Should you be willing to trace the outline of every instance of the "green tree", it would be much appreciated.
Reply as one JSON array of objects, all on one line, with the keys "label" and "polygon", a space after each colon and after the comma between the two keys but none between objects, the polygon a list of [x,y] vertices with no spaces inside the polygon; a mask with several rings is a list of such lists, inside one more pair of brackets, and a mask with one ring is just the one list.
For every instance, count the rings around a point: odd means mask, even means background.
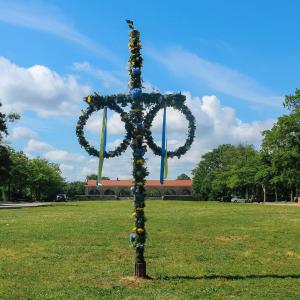
[{"label": "green tree", "polygon": [[10,171],[12,166],[12,162],[9,155],[9,151],[8,147],[7,147],[0,145],[0,200],[6,200],[5,189],[7,186],[10,176]]},{"label": "green tree", "polygon": [[[92,174],[85,177],[87,178],[85,179],[90,180],[98,180],[98,175],[96,174]],[[102,180],[110,180],[110,178],[105,176],[102,176]]]},{"label": "green tree", "polygon": [[300,182],[300,108],[295,108],[290,115],[285,115],[279,118],[272,128],[263,132],[263,137],[262,150],[271,157],[272,166],[274,170],[274,177],[271,182],[279,184],[288,188],[290,192],[290,199],[293,200],[293,195]]},{"label": "green tree", "polygon": [[296,89],[295,94],[290,95],[286,95],[285,98],[283,105],[287,108],[291,110],[294,110],[300,106],[300,90],[298,89]]},{"label": "green tree", "polygon": [[[18,114],[13,113],[6,115],[8,114],[2,113],[0,110],[0,144],[5,136],[8,134],[7,127],[7,121],[12,122],[21,118],[20,117]],[[0,109],[2,105],[2,104],[0,101]]]},{"label": "green tree", "polygon": [[86,178],[88,180],[97,180],[98,179],[98,175],[96,174],[89,174],[91,175],[87,175]]},{"label": "green tree", "polygon": [[22,198],[26,196],[29,190],[29,184],[31,176],[30,170],[29,161],[28,157],[21,151],[17,152],[12,149],[10,149],[10,158],[12,162],[12,166],[10,172],[10,177],[8,185],[9,185],[9,192],[13,191],[14,196],[17,197]]},{"label": "green tree", "polygon": [[[271,157],[266,152],[262,151],[260,151],[258,155],[257,164],[257,171],[254,178],[257,184],[261,186],[263,193],[263,201],[266,202],[267,200],[267,193],[268,187],[270,187],[272,183],[272,179],[274,178],[274,169],[272,165]],[[277,193],[276,195],[276,201],[277,199]]]},{"label": "green tree", "polygon": [[253,146],[246,146],[242,145],[236,146],[225,144],[203,155],[202,159],[193,173],[193,193],[197,195],[199,198],[212,200],[228,198],[233,194],[244,197],[249,198],[250,192],[253,196],[256,192],[256,187],[257,185],[255,177],[258,169],[257,163],[258,159],[258,155]]},{"label": "green tree", "polygon": [[183,173],[181,174],[177,177],[177,180],[190,180],[191,178],[187,175]]},{"label": "green tree", "polygon": [[235,154],[233,158],[230,162],[226,171],[228,176],[225,176],[227,179],[226,185],[233,191],[243,196],[247,199],[249,199],[249,193],[254,193],[256,183],[255,176],[257,172],[258,162],[258,157],[257,153],[252,145],[248,146],[239,145],[234,149]]},{"label": "green tree", "polygon": [[31,172],[30,185],[31,195],[38,201],[47,199],[48,200],[54,199],[55,195],[62,192],[65,185],[65,183],[58,165],[53,163],[50,163],[46,160],[38,158],[30,159],[30,174]]},{"label": "green tree", "polygon": [[232,160],[234,159],[234,155],[235,147],[232,145],[224,144],[213,150],[203,155],[201,160],[197,167],[193,172],[193,194],[197,195],[200,199],[207,200],[215,200],[220,197],[226,197],[230,196],[231,192],[227,185],[228,175],[229,177],[228,169]]},{"label": "green tree", "polygon": [[[1,199],[5,200],[5,196],[4,187],[6,186],[10,176],[10,172],[12,164],[12,162],[9,155],[9,151],[8,147],[3,145],[2,142],[3,142],[3,138],[8,135],[7,127],[7,123],[8,121],[12,122],[20,118],[20,116],[16,114],[5,114],[0,111],[0,191],[1,189],[0,198]],[[0,109],[2,105],[0,101]]]},{"label": "green tree", "polygon": [[152,189],[148,191],[147,194],[148,196],[153,197],[161,197],[161,192],[157,189]]},{"label": "green tree", "polygon": [[83,195],[85,191],[85,183],[80,181],[75,181],[73,182],[67,182],[64,189],[65,192],[68,196],[73,197],[76,195]]}]

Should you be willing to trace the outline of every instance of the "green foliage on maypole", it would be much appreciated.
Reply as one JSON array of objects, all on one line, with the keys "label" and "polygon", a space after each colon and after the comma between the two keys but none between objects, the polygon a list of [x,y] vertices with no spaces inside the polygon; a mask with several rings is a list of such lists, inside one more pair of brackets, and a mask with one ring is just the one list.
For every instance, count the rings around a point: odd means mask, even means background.
[{"label": "green foliage on maypole", "polygon": [[[140,32],[134,28],[132,21],[127,20],[130,30],[130,37],[129,44],[130,56],[128,64],[128,71],[130,78],[129,82],[130,94],[109,95],[105,96],[95,93],[84,98],[84,100],[88,105],[87,109],[82,111],[76,126],[76,135],[81,146],[91,155],[99,157],[99,151],[92,146],[86,139],[84,135],[84,128],[90,116],[95,112],[105,108],[112,110],[119,114],[125,127],[126,133],[122,142],[114,150],[104,151],[103,158],[109,158],[120,156],[127,148],[130,144],[133,154],[133,185],[131,189],[134,196],[134,205],[132,214],[135,219],[135,225],[130,236],[130,240],[136,250],[136,256],[135,275],[139,277],[146,277],[146,265],[144,257],[144,248],[146,240],[146,235],[145,224],[146,220],[144,212],[146,195],[145,190],[145,179],[148,174],[144,156],[147,150],[148,145],[155,155],[161,156],[163,152],[161,147],[155,143],[151,130],[152,123],[159,110],[167,107],[171,107],[180,112],[185,116],[188,122],[188,130],[186,139],[183,145],[172,151],[167,151],[167,158],[179,158],[187,152],[190,148],[195,136],[195,119],[185,102],[186,98],[181,93],[164,95],[157,93],[142,93],[142,82],[141,71],[143,64],[143,60],[140,51],[142,47],[140,40]],[[128,113],[123,108],[131,104],[131,109]],[[147,115],[145,115],[145,107],[147,110]]]},{"label": "green foliage on maypole", "polygon": [[130,27],[130,38],[129,45],[130,55],[128,67],[128,71],[130,76],[129,86],[132,99],[132,108],[130,118],[134,127],[133,132],[131,146],[133,153],[133,184],[132,191],[134,195],[134,209],[132,214],[135,219],[135,224],[130,237],[132,243],[136,250],[136,263],[145,263],[144,256],[144,247],[146,240],[146,235],[145,224],[146,220],[144,211],[146,194],[145,191],[145,179],[148,173],[145,163],[144,155],[147,149],[146,143],[144,145],[145,130],[143,124],[143,120],[144,116],[143,111],[143,103],[140,99],[142,95],[142,81],[141,74],[142,62],[143,60],[140,51],[142,47],[140,41],[140,35],[139,31],[133,28],[133,23]]}]

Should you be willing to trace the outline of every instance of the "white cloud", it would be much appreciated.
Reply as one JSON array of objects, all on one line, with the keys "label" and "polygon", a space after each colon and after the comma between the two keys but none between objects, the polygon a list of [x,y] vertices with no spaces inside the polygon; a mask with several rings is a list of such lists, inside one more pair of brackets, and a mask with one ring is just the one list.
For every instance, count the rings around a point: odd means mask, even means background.
[{"label": "white cloud", "polygon": [[37,133],[33,130],[29,128],[25,127],[16,127],[14,128],[13,128],[9,136],[9,140],[14,141],[22,139],[28,140],[26,139],[33,139],[37,137]]},{"label": "white cloud", "polygon": [[[64,177],[69,181],[82,180],[86,177],[81,172],[82,167],[85,165],[86,158],[82,155],[75,153],[71,153],[67,151],[62,150],[54,149],[54,147],[44,142],[33,139],[30,139],[27,144],[27,145],[23,150],[29,158],[34,158],[37,154],[41,157],[51,162],[59,163],[60,168]],[[94,163],[90,162],[88,163],[91,165]],[[34,155],[31,153],[34,152]]]},{"label": "white cloud", "polygon": [[59,162],[60,161],[83,162],[85,159],[86,158],[82,155],[77,154],[68,152],[63,150],[50,150],[50,151],[43,153],[42,157],[43,157],[48,160],[53,161]]},{"label": "white cloud", "polygon": [[[120,178],[118,179],[126,179],[131,178],[132,169],[131,150],[129,146],[125,152],[120,156],[116,158],[112,158],[104,160],[103,170],[102,174],[109,177],[112,179]],[[94,174],[98,173],[98,158],[92,158],[83,166],[80,171],[81,179],[82,181],[87,175]],[[120,140],[118,140],[108,145],[110,150],[111,149],[118,144],[119,144]]]},{"label": "white cloud", "polygon": [[63,77],[46,67],[40,65],[36,65],[29,68],[25,68],[15,65],[4,57],[0,57],[0,98],[3,104],[3,108],[7,111],[11,110],[19,112],[26,110],[36,111],[41,116],[48,116],[71,115],[77,113],[79,109],[79,104],[83,97],[89,93],[90,87],[78,83],[74,76],[70,76]]},{"label": "white cloud", "polygon": [[146,93],[160,93],[160,90],[158,88],[148,81],[144,81],[143,84],[143,92]]},{"label": "white cloud", "polygon": [[264,104],[265,105],[278,107],[281,106],[282,101],[282,97],[274,94],[269,90],[260,85],[254,78],[243,74],[236,70],[220,64],[206,60],[195,54],[180,48],[173,48],[166,51],[157,52],[153,50],[148,51],[149,55],[158,61],[174,74],[182,78],[187,78],[196,84],[203,83],[215,91],[254,103]]},{"label": "white cloud", "polygon": [[26,153],[40,151],[47,151],[53,148],[52,146],[44,142],[33,139],[30,139],[27,144],[28,145],[24,148],[24,152]]},{"label": "white cloud", "polygon": [[117,75],[115,75],[111,72],[106,71],[99,68],[96,68],[91,65],[87,62],[86,62],[81,63],[77,62],[73,64],[74,69],[78,71],[83,72],[92,76],[100,80],[101,84],[106,88],[112,88],[124,91],[127,87],[126,82],[125,80],[121,80]]},{"label": "white cloud", "polygon": [[74,170],[74,166],[66,164],[60,164],[60,168],[63,172],[66,171],[70,171]]},{"label": "white cloud", "polygon": [[87,176],[92,174],[96,174],[97,172],[96,164],[92,167],[82,167],[81,172],[82,177],[81,181],[82,180]]},{"label": "white cloud", "polygon": [[[120,115],[114,112],[108,112],[107,128],[107,132],[109,135],[112,134],[119,134],[124,135],[125,133],[125,125],[121,120]],[[85,127],[86,129],[87,130],[95,134],[99,134],[101,130],[102,126],[102,115],[103,117],[102,111],[100,112],[94,113],[89,119]]]},{"label": "white cloud", "polygon": [[5,0],[0,2],[0,21],[15,25],[40,31],[52,34],[59,37],[70,41],[96,53],[104,58],[114,62],[119,62],[119,58],[113,53],[99,44],[97,44],[81,33],[68,21],[67,21],[58,8],[52,5],[43,3],[42,5],[36,2],[32,5],[28,0],[25,4]]},{"label": "white cloud", "polygon": [[[188,124],[185,118],[179,111],[175,110],[172,108],[167,108],[167,113],[166,111],[167,117],[167,121],[169,125],[168,128],[168,134],[172,132],[176,133],[179,130],[183,130],[188,127],[187,126]],[[163,110],[160,110],[154,119],[152,125],[152,129],[153,133],[161,133],[162,128]]]}]

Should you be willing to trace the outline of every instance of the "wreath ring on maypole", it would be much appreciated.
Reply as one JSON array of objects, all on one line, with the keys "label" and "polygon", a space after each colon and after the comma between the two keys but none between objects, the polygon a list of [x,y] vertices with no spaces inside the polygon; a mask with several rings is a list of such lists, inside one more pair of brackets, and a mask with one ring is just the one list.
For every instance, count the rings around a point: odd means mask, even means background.
[{"label": "wreath ring on maypole", "polygon": [[145,123],[145,137],[148,145],[155,155],[161,156],[162,148],[155,143],[152,134],[151,129],[152,123],[159,110],[164,108],[164,106],[171,107],[180,112],[185,116],[188,122],[188,131],[186,140],[183,146],[180,147],[173,151],[167,151],[167,157],[170,158],[177,157],[179,158],[187,152],[190,148],[193,142],[195,135],[195,130],[196,128],[195,123],[195,119],[190,110],[185,104],[185,96],[178,94],[180,95],[169,95],[161,97],[161,101],[153,106],[151,108],[145,118],[144,125]]},{"label": "wreath ring on maypole", "polygon": [[[105,108],[106,107],[111,110],[116,112],[116,113],[120,114],[122,120],[125,124],[126,133],[124,138],[122,142],[113,150],[103,152],[105,158],[111,158],[119,156],[126,150],[129,145],[132,138],[132,132],[133,128],[129,120],[129,115],[110,97],[100,97],[99,95],[95,95],[98,96],[94,98],[90,96],[92,100],[89,104],[89,106],[86,110],[82,110],[82,112],[77,123],[76,129],[76,133],[79,142],[82,147],[86,150],[89,155],[99,157],[99,151],[92,146],[86,139],[84,133],[84,126],[86,125],[87,121],[92,114],[93,113]],[[87,97],[85,99],[86,101]]]}]

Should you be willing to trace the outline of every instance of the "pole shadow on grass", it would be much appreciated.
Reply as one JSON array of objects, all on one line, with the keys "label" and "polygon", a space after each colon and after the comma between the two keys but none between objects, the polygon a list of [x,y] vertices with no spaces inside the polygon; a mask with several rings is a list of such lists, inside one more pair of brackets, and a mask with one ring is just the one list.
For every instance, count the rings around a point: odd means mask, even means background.
[{"label": "pole shadow on grass", "polygon": [[168,276],[161,276],[157,277],[157,280],[213,280],[217,279],[230,280],[234,281],[237,280],[258,279],[268,279],[266,278],[273,279],[300,279],[300,275],[296,274],[287,274],[283,275],[279,274],[260,274],[238,275],[219,275],[211,274],[213,275],[193,276],[182,275]]}]

